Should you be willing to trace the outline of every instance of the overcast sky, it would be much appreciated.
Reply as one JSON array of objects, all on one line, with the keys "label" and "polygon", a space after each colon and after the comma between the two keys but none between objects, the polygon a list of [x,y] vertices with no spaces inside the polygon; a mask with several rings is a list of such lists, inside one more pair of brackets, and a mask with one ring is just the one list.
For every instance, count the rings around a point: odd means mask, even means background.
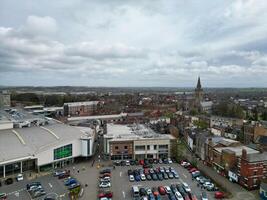
[{"label": "overcast sky", "polygon": [[0,85],[15,85],[52,86],[56,85],[97,86],[165,86],[177,87],[195,86],[199,74],[204,87],[267,87],[267,0],[139,0],[31,0],[0,0]]}]

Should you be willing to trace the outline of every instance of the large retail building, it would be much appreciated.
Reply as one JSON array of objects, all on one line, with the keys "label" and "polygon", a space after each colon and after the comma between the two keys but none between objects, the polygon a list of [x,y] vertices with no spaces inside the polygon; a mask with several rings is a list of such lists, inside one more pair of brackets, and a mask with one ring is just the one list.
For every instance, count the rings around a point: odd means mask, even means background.
[{"label": "large retail building", "polygon": [[31,116],[31,118],[23,112],[15,110],[0,111],[0,177],[6,177],[6,176],[30,170],[42,171],[54,168],[59,168],[74,162],[75,159],[88,157],[92,156],[95,133],[96,130],[88,127],[79,127],[66,125],[52,119]]}]

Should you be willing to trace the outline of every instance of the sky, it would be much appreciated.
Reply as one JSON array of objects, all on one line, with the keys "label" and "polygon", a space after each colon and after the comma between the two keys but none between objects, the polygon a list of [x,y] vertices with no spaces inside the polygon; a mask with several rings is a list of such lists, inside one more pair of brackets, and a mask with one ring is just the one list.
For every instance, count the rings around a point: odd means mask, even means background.
[{"label": "sky", "polygon": [[267,87],[267,4],[266,0],[144,0],[58,0],[54,1],[40,0],[0,0],[0,85],[11,86],[60,86],[64,85],[77,86],[144,87],[191,87],[196,85],[197,77],[200,76],[204,87]]}]

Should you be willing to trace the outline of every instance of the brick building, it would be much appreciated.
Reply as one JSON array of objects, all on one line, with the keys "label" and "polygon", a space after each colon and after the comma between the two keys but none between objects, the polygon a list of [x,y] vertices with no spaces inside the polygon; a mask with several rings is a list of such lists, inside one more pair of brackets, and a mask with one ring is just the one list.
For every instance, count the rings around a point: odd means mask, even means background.
[{"label": "brick building", "polygon": [[98,101],[90,101],[86,102],[78,102],[64,103],[63,109],[64,113],[64,116],[86,116],[93,115],[98,109],[100,105],[100,102]]}]

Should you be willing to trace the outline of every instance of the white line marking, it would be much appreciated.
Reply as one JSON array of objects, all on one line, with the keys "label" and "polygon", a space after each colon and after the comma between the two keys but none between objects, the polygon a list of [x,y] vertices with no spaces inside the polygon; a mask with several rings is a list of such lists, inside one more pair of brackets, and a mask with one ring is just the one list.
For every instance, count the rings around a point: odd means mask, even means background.
[{"label": "white line marking", "polygon": [[122,176],[122,172],[120,172],[120,178]]},{"label": "white line marking", "polygon": [[126,196],[125,197],[125,192],[123,190],[122,192],[124,199]]},{"label": "white line marking", "polygon": [[50,183],[48,183],[51,188],[54,186]]},{"label": "white line marking", "polygon": [[188,177],[184,174],[181,174],[186,178]]},{"label": "white line marking", "polygon": [[20,189],[19,190],[8,193],[6,194],[9,195],[10,195],[21,192],[22,191],[27,190],[24,188]]}]

